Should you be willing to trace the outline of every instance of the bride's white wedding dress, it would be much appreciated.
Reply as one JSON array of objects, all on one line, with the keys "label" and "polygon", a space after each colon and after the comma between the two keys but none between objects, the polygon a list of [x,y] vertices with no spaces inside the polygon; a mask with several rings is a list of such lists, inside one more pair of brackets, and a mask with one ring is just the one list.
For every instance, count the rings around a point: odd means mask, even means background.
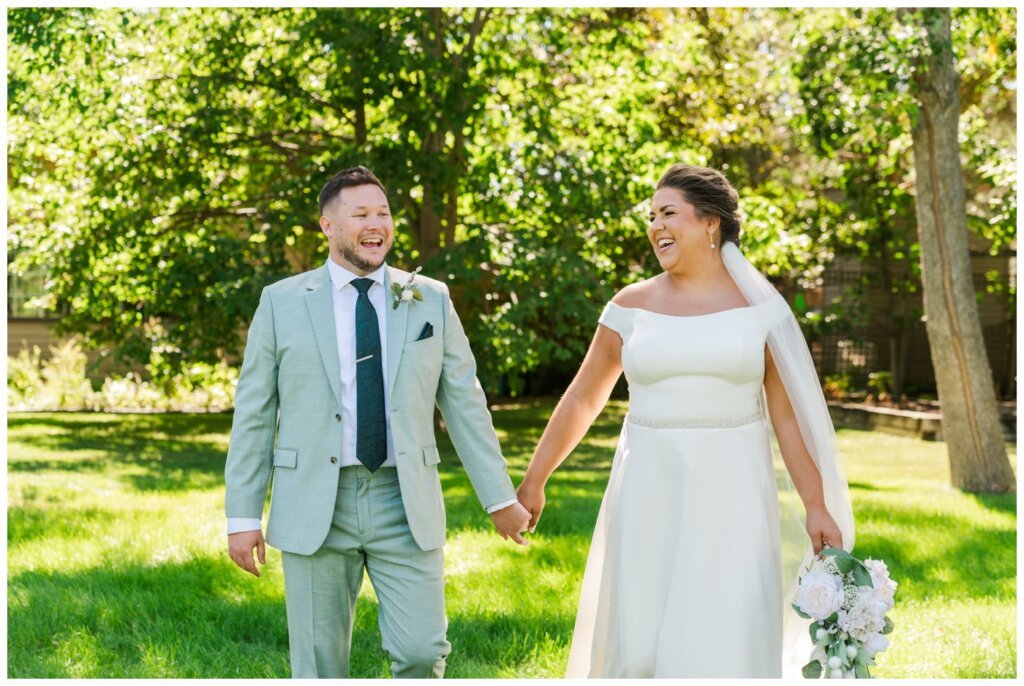
[{"label": "bride's white wedding dress", "polygon": [[629,406],[590,548],[566,677],[782,677],[783,590],[779,504],[768,425],[762,398],[766,338],[770,329],[791,313],[779,294],[756,305],[696,316],[673,316],[608,304],[599,321],[622,336],[622,365],[629,384]]}]

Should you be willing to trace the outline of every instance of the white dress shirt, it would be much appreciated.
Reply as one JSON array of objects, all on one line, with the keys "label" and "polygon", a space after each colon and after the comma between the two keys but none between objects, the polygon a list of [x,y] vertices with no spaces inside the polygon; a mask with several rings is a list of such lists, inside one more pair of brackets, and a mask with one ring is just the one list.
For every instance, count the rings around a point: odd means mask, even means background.
[{"label": "white dress shirt", "polygon": [[[358,278],[368,278],[374,281],[368,292],[369,299],[377,314],[381,345],[381,360],[384,383],[384,407],[389,408],[389,390],[387,386],[387,301],[385,287],[386,264],[362,277],[350,271],[328,258],[327,265],[332,284],[332,295],[340,371],[342,429],[342,442],[340,452],[340,467],[358,466],[362,464],[356,456],[356,431],[346,428],[357,427],[356,394],[356,363],[355,310],[359,291],[350,283]],[[236,518],[228,517],[228,534],[261,529],[261,520],[254,518]],[[390,412],[386,412],[387,456],[382,468],[396,468],[391,427]],[[493,512],[515,504],[517,499],[491,506],[487,512]]]},{"label": "white dress shirt", "polygon": [[[356,451],[357,439],[356,432],[357,423],[355,310],[359,291],[350,283],[360,277],[328,258],[327,264],[333,286],[332,293],[340,372],[341,376],[342,442],[340,457],[340,467],[360,466]],[[375,271],[365,276],[374,282],[368,290],[368,297],[377,314],[381,347],[381,361],[384,384],[384,407],[389,408],[389,391],[387,387],[387,305],[384,286],[386,266],[382,266]],[[381,467],[396,467],[389,412],[385,412],[386,421],[387,447],[386,459]]]}]

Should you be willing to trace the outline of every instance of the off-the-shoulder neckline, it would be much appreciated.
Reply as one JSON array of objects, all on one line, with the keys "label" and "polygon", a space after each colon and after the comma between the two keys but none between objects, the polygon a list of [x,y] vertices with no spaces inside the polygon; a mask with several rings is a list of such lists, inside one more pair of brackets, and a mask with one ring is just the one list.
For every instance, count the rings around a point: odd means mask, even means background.
[{"label": "off-the-shoulder neckline", "polygon": [[[609,301],[608,305],[610,305],[622,310],[628,310],[646,313],[662,317],[677,319],[693,319],[712,316],[730,312],[752,310],[766,305],[776,300],[775,296],[758,304],[741,307],[729,308],[708,313],[693,315],[673,315],[640,308],[624,307],[613,302]],[[776,297],[781,299],[781,295]]]}]

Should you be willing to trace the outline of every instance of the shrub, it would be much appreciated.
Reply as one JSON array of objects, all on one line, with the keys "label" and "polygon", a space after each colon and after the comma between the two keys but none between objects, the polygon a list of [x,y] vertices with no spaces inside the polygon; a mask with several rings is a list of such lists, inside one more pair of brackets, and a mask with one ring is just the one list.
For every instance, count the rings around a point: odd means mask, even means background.
[{"label": "shrub", "polygon": [[59,409],[82,409],[87,407],[92,393],[92,385],[86,375],[87,357],[76,339],[72,338],[50,348],[51,358],[42,365],[41,374],[43,381],[43,394],[48,396],[48,404]]},{"label": "shrub", "polygon": [[87,358],[78,340],[71,339],[51,348],[51,358],[43,361],[39,348],[21,351],[17,357],[8,357],[8,408],[15,410],[69,410],[86,409],[111,412],[210,411],[225,411],[233,407],[238,370],[224,362],[215,364],[197,363],[174,375],[164,374],[149,381],[132,372],[105,378],[99,390],[94,392],[86,374]]},{"label": "shrub", "polygon": [[8,357],[7,371],[8,393],[8,407],[26,409],[29,399],[40,393],[43,385],[43,379],[41,373],[41,349],[37,346],[33,346],[32,350],[26,349],[21,350],[17,357]]},{"label": "shrub", "polygon": [[827,375],[824,380],[823,389],[825,396],[830,399],[843,399],[849,391],[851,387],[851,382],[849,376],[845,374],[838,374],[834,375]]},{"label": "shrub", "polygon": [[99,411],[115,412],[136,411],[140,410],[149,411],[165,411],[171,408],[171,404],[165,394],[155,385],[130,372],[121,377],[110,377],[105,379],[101,389],[94,399],[92,409]]},{"label": "shrub", "polygon": [[12,409],[38,410],[42,409],[73,410],[89,407],[92,394],[92,385],[86,376],[87,358],[77,340],[71,339],[50,348],[51,358],[42,361],[40,349],[36,346],[30,351],[23,349],[16,358],[8,357],[8,407]]}]

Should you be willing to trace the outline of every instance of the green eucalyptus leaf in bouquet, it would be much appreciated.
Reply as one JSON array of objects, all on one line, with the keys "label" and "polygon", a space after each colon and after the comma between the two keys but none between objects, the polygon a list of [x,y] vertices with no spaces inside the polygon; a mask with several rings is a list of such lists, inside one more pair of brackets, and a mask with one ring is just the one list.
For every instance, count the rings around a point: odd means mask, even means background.
[{"label": "green eucalyptus leaf in bouquet", "polygon": [[857,586],[870,588],[874,586],[869,571],[862,564],[858,564],[853,567],[852,573],[854,580]]},{"label": "green eucalyptus leaf in bouquet", "polygon": [[813,660],[806,664],[802,669],[802,674],[805,678],[812,679],[816,679],[821,677],[823,669],[822,663],[817,660]]}]

